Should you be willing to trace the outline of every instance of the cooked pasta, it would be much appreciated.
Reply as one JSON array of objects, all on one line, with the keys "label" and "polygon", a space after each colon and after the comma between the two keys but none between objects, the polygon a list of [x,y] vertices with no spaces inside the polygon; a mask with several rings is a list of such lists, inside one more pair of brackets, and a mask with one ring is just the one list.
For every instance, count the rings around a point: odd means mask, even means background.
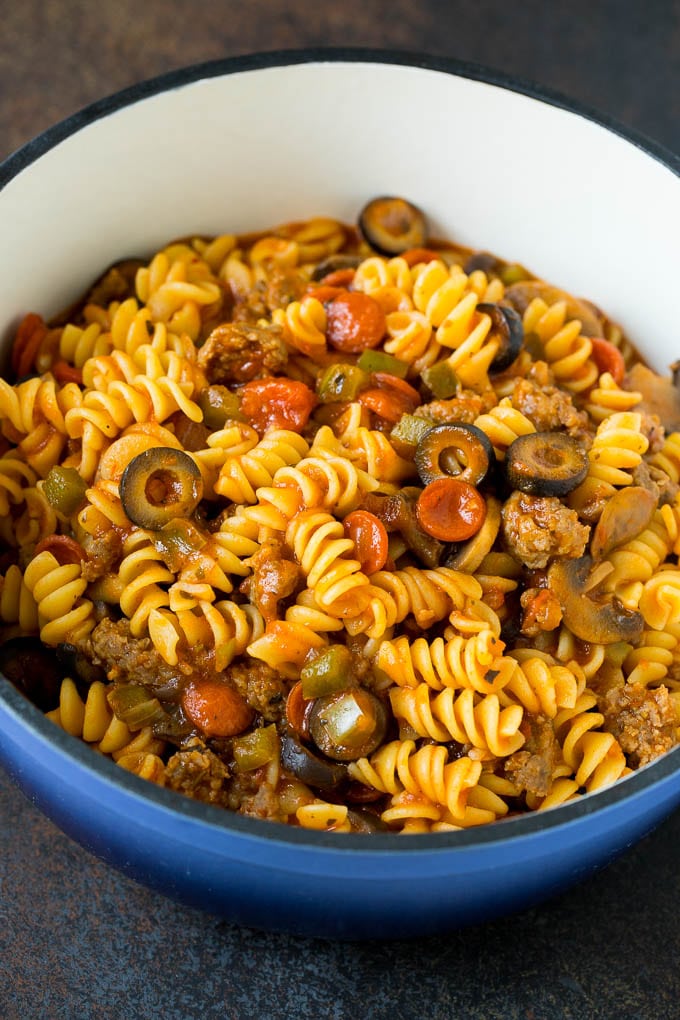
[{"label": "cooked pasta", "polygon": [[401,243],[368,203],[356,229],[326,216],[252,233],[188,237],[107,271],[71,310],[49,322],[30,310],[18,328],[11,359],[15,377],[0,381],[0,629],[3,642],[34,640],[53,649],[62,685],[41,700],[54,723],[138,777],[225,809],[315,831],[421,833],[451,832],[557,806],[608,786],[676,745],[680,731],[680,401],[670,380],[650,375],[661,396],[656,409],[634,347],[621,328],[588,303],[489,253],[426,237],[421,211],[403,202],[422,247]]}]

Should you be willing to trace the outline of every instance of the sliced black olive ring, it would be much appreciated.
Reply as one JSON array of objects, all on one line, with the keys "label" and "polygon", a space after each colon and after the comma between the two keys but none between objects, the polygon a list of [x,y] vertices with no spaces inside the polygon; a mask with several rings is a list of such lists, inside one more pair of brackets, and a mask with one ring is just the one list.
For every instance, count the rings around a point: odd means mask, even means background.
[{"label": "sliced black olive ring", "polygon": [[379,253],[386,256],[398,255],[410,249],[424,246],[427,239],[427,228],[425,218],[421,210],[411,203],[399,197],[378,197],[367,203],[361,211],[358,222],[360,230],[367,242]]},{"label": "sliced black olive ring", "polygon": [[336,253],[326,258],[316,265],[311,275],[311,280],[317,282],[321,280],[330,273],[346,269],[356,269],[362,260],[362,256],[351,254]]},{"label": "sliced black olive ring", "polygon": [[120,496],[124,511],[132,522],[138,526],[157,531],[174,518],[188,517],[193,512],[203,496],[203,483],[199,468],[190,456],[184,451],[165,447],[157,447],[144,451],[130,461],[122,475],[120,483]]},{"label": "sliced black olive ring", "polygon": [[477,312],[489,315],[492,321],[491,336],[497,337],[499,341],[499,349],[490,366],[489,371],[495,373],[503,371],[515,361],[521,350],[524,339],[524,332],[522,320],[518,313],[512,308],[504,305],[489,303],[481,303],[477,305]]},{"label": "sliced black olive ring", "polygon": [[59,660],[54,649],[42,644],[38,637],[28,636],[14,636],[0,646],[0,672],[19,690],[38,706],[44,713],[50,711],[58,705],[61,683],[66,673]]},{"label": "sliced black olive ring", "polygon": [[332,790],[342,782],[346,775],[345,768],[337,762],[330,762],[322,758],[304,746],[294,733],[290,732],[282,734],[281,743],[281,762],[284,768],[305,783],[315,788],[323,790]]},{"label": "sliced black olive ring", "polygon": [[588,459],[586,451],[577,440],[563,433],[551,432],[537,432],[519,437],[508,447],[505,463],[506,478],[513,488],[535,496],[563,496],[575,489],[585,478],[588,472]]},{"label": "sliced black olive ring", "polygon": [[484,432],[474,425],[456,422],[450,422],[434,426],[425,433],[419,443],[414,456],[414,463],[423,484],[427,485],[438,478],[454,476],[472,485],[478,485],[483,481],[495,459],[492,444]]}]

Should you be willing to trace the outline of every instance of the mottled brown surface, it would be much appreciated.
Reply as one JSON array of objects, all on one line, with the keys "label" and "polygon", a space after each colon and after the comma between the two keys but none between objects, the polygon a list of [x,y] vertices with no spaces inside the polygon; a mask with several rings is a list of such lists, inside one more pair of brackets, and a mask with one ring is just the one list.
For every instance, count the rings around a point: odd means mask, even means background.
[{"label": "mottled brown surface", "polygon": [[[0,773],[0,1016],[5,1020],[128,1020],[132,1018],[262,1020],[361,1017],[407,1020],[415,1016],[469,1020],[670,1020],[679,1014],[678,924],[680,814],[597,877],[539,909],[442,938],[412,943],[349,945],[261,934],[176,905],[102,865],[60,832]],[[680,8],[672,2],[628,3],[612,0],[556,5],[539,0],[511,3],[506,0],[349,0],[331,4],[253,0],[192,4],[175,0],[71,0],[0,0],[0,158],[20,146],[53,122],[118,89],[185,64],[259,50],[322,45],[384,46],[447,55],[496,67],[567,93],[680,151]],[[405,138],[414,137],[413,127],[405,124]]]}]

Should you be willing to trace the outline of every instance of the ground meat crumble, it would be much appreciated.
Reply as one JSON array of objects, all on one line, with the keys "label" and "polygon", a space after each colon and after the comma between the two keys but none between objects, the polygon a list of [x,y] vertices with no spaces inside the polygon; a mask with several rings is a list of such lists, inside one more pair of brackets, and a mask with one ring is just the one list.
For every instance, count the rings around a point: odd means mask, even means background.
[{"label": "ground meat crumble", "polygon": [[554,767],[559,757],[559,747],[551,720],[543,716],[537,716],[532,718],[526,716],[522,724],[522,731],[527,739],[523,748],[509,757],[505,764],[505,775],[521,790],[540,797],[546,796],[550,789]]},{"label": "ground meat crumble", "polygon": [[282,371],[287,363],[287,352],[279,327],[237,323],[223,323],[215,328],[199,351],[197,360],[200,368],[204,371],[209,382],[215,384],[241,384]]},{"label": "ground meat crumble", "polygon": [[528,379],[518,379],[515,383],[512,398],[512,405],[532,421],[538,431],[550,431],[565,430],[568,434],[579,438],[588,433],[588,416],[586,412],[578,410],[574,405],[570,394],[554,386],[547,385],[541,386]]},{"label": "ground meat crumble", "polygon": [[229,799],[227,783],[230,774],[228,768],[222,760],[198,740],[194,744],[183,749],[171,756],[165,768],[165,784],[168,788],[205,803],[223,807],[229,807]]},{"label": "ground meat crumble", "polygon": [[502,510],[502,533],[508,551],[517,559],[530,568],[545,567],[551,557],[558,556],[576,558],[583,554],[589,537],[590,528],[579,523],[577,512],[568,508],[556,497],[538,497],[515,491],[504,504]]},{"label": "ground meat crumble", "polygon": [[645,765],[670,749],[676,744],[675,734],[676,722],[674,709],[667,688],[663,686],[650,691],[641,684],[629,684],[611,689],[600,699],[600,709],[605,717],[605,728],[616,737],[627,756],[629,764],[634,768]]}]

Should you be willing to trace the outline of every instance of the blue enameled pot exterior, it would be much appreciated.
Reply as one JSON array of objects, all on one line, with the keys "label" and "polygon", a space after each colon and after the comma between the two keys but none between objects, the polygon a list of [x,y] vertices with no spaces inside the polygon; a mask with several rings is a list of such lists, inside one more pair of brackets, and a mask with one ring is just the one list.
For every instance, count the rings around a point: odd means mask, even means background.
[{"label": "blue enameled pot exterior", "polygon": [[679,749],[599,795],[588,796],[551,812],[509,820],[485,828],[435,836],[345,836],[305,832],[251,819],[227,817],[218,809],[191,802],[124,772],[45,720],[3,679],[0,706],[0,761],[34,803],[64,831],[90,851],[134,879],[180,901],[245,925],[303,935],[347,939],[394,939],[443,932],[529,906],[563,890],[609,862],[657,825],[680,801]]}]

